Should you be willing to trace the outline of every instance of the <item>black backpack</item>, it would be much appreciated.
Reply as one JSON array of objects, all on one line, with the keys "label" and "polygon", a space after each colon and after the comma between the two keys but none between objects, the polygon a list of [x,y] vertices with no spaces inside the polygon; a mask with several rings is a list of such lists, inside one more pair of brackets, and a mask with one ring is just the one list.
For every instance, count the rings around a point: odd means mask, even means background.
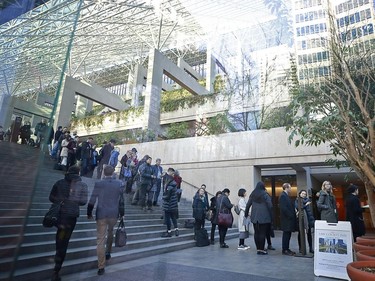
[{"label": "black backpack", "polygon": [[208,236],[207,230],[203,228],[200,229],[195,231],[196,246],[198,247],[202,247],[210,245],[210,242]]}]

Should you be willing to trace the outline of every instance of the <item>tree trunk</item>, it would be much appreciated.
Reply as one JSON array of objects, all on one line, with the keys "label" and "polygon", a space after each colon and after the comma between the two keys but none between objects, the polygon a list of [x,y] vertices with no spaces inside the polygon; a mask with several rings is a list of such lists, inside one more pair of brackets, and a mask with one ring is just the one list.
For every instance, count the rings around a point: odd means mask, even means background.
[{"label": "tree trunk", "polygon": [[375,193],[374,186],[367,178],[364,182],[367,195],[371,218],[373,228],[374,226],[375,228]]}]

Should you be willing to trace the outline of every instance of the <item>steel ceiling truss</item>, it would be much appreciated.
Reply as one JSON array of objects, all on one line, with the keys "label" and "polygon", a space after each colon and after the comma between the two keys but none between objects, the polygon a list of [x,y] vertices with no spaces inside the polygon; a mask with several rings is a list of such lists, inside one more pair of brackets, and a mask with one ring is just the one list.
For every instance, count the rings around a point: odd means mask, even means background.
[{"label": "steel ceiling truss", "polygon": [[[66,56],[69,41],[72,35],[73,23],[79,11],[80,14],[71,52],[67,73],[79,78],[98,83],[104,87],[108,87],[126,82],[130,66],[136,61],[141,62],[147,57],[150,48],[157,48],[163,51],[185,45],[195,41],[203,35],[202,29],[178,0],[146,1],[113,0],[92,0],[83,1],[80,12],[78,9],[80,0],[52,0],[17,18],[0,27],[0,94],[6,93],[18,96],[27,95],[40,91],[52,94],[58,81]],[[152,2],[159,2],[157,6]]]}]

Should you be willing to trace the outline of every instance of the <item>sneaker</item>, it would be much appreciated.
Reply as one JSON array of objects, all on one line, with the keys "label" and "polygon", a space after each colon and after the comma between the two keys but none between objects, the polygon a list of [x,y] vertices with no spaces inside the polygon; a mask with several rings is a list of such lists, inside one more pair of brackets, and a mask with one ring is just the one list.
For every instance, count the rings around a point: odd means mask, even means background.
[{"label": "sneaker", "polygon": [[99,268],[97,274],[99,275],[103,275],[105,273],[105,269],[103,268],[100,269]]},{"label": "sneaker", "polygon": [[272,245],[268,245],[267,249],[270,250],[276,250]]},{"label": "sneaker", "polygon": [[239,245],[238,248],[238,250],[247,250],[247,246],[246,248],[245,245]]},{"label": "sneaker", "polygon": [[175,231],[175,236],[179,236],[179,230],[177,228]]},{"label": "sneaker", "polygon": [[246,248],[246,250],[251,248],[252,247],[245,245],[247,244],[242,245]]},{"label": "sneaker", "polygon": [[268,255],[268,252],[264,250],[257,250],[257,255]]},{"label": "sneaker", "polygon": [[224,243],[225,244],[221,244],[220,247],[221,248],[229,248],[229,246],[228,245]]},{"label": "sneaker", "polygon": [[105,256],[106,260],[110,260],[111,258],[111,254],[110,253],[106,253]]},{"label": "sneaker", "polygon": [[172,237],[171,232],[167,232],[169,231],[165,232],[160,236],[164,238],[171,237]]}]

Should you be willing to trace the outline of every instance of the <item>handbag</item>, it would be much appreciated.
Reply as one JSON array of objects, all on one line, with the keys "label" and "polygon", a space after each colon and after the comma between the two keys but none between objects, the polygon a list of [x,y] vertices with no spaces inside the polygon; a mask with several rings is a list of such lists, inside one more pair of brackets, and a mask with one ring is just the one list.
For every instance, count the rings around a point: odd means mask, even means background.
[{"label": "handbag", "polygon": [[53,203],[50,208],[45,215],[42,223],[44,227],[48,227],[49,228],[57,225],[60,218],[60,216],[61,206],[63,205],[63,201],[59,203]]},{"label": "handbag", "polygon": [[124,222],[122,217],[117,228],[115,236],[115,247],[123,247],[126,245],[127,241],[127,234],[126,232]]},{"label": "handbag", "polygon": [[220,203],[220,204],[218,216],[218,225],[221,226],[227,227],[231,227],[233,222],[233,218],[231,213],[228,209],[226,213],[223,209],[223,211],[221,211],[222,200]]}]

